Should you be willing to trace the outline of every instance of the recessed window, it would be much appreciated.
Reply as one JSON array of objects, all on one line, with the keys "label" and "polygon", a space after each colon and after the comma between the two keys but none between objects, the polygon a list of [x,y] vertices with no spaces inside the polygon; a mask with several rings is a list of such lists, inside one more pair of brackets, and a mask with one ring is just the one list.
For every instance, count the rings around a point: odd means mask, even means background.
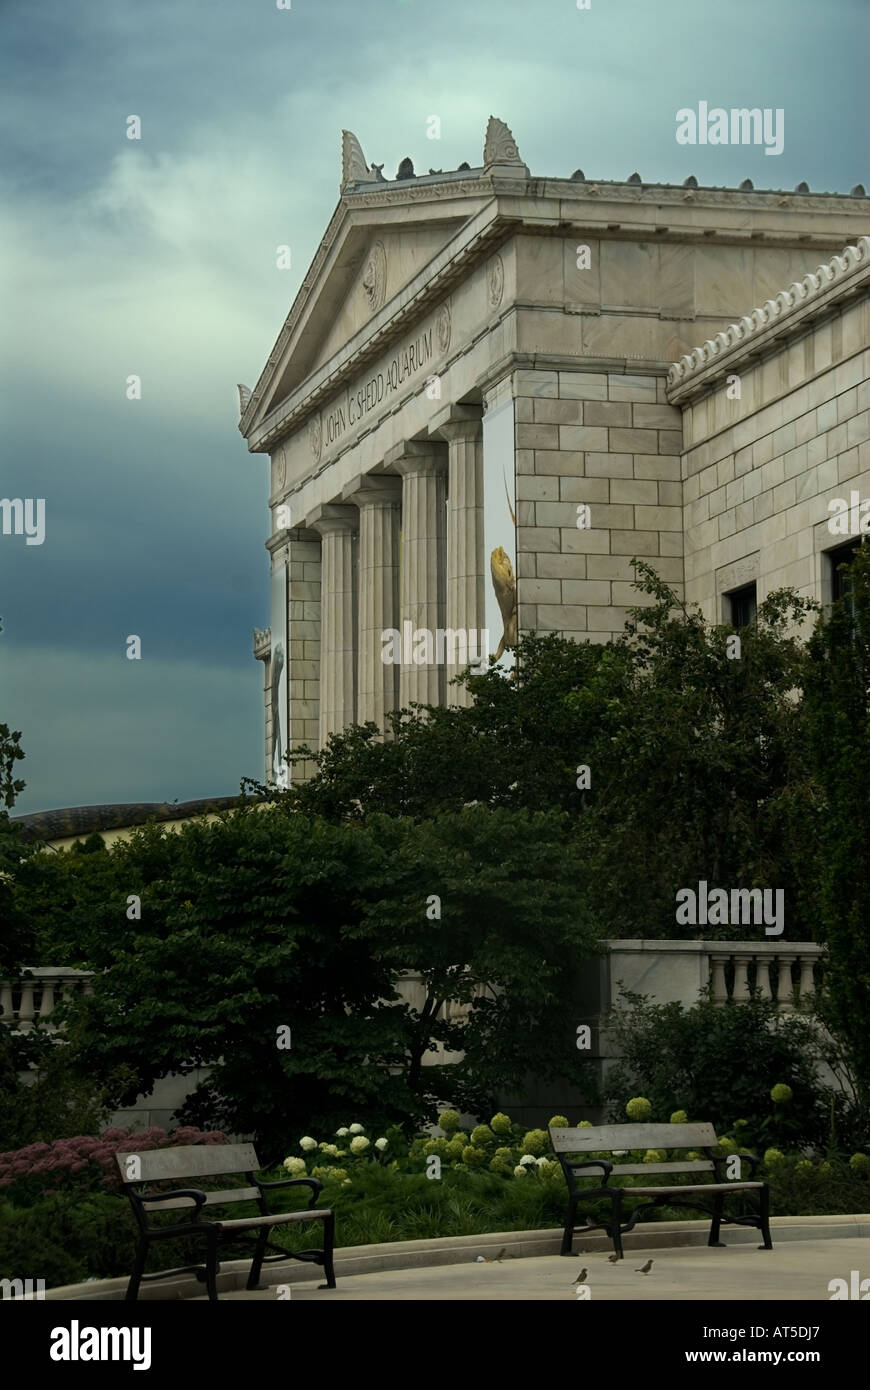
[{"label": "recessed window", "polygon": [[739,629],[749,626],[756,621],[757,609],[756,584],[753,582],[729,593],[726,597],[730,611],[730,623],[734,628]]},{"label": "recessed window", "polygon": [[851,576],[841,568],[851,564],[861,543],[861,538],[857,537],[847,543],[826,552],[826,556],[830,569],[830,588],[832,601],[844,599],[851,609],[852,585]]}]

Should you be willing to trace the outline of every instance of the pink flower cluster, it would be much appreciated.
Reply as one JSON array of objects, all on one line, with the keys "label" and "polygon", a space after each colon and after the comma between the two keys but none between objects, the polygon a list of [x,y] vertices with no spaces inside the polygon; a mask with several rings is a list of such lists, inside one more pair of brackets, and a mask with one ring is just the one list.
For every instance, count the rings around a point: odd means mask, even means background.
[{"label": "pink flower cluster", "polygon": [[99,1137],[85,1136],[56,1140],[51,1143],[37,1142],[15,1151],[0,1153],[0,1190],[33,1178],[45,1180],[39,1184],[47,1195],[55,1191],[81,1185],[80,1174],[88,1174],[83,1186],[121,1191],[120,1172],[114,1156],[119,1152],[138,1152],[180,1145],[199,1144],[210,1145],[230,1142],[222,1131],[202,1131],[187,1125],[169,1133],[158,1127],[151,1127],[135,1135],[119,1127],[107,1128]]}]

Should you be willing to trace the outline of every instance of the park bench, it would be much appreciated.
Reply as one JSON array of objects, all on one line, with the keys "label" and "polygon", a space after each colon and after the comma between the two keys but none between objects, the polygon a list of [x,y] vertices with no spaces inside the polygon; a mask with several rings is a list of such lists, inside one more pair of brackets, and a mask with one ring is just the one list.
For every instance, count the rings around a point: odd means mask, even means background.
[{"label": "park bench", "polygon": [[[711,1214],[708,1246],[724,1246],[719,1237],[720,1223],[753,1226],[761,1231],[764,1243],[759,1249],[772,1249],[769,1222],[769,1194],[767,1182],[751,1180],[760,1160],[753,1155],[740,1154],[741,1165],[749,1164],[749,1180],[728,1180],[725,1174],[727,1160],[715,1152],[718,1143],[713,1124],[624,1124],[577,1128],[550,1127],[551,1142],[565,1174],[569,1192],[569,1201],[560,1254],[571,1255],[574,1231],[606,1230],[618,1257],[623,1258],[622,1236],[656,1206],[685,1207]],[[651,1150],[693,1150],[706,1152],[706,1159],[658,1162],[612,1162],[603,1158],[578,1158],[573,1156]],[[692,1184],[636,1186],[610,1185],[611,1176],[710,1173],[713,1179]],[[728,1217],[724,1214],[725,1198],[739,1192],[751,1192],[758,1200],[758,1212]],[[584,1203],[604,1200],[610,1203],[609,1220],[594,1222],[587,1217],[585,1226],[576,1225],[578,1211]],[[601,1186],[586,1190],[577,1186],[579,1178],[594,1176],[597,1169],[603,1174]],[[642,1200],[623,1223],[623,1205],[626,1198]]]},{"label": "park bench", "polygon": [[[254,1238],[252,1263],[245,1288],[258,1289],[262,1264],[294,1258],[324,1266],[327,1283],[318,1287],[335,1288],[333,1256],[334,1236],[334,1213],[329,1209],[313,1210],[323,1185],[317,1178],[297,1178],[261,1183],[254,1175],[261,1170],[253,1144],[245,1144],[194,1145],[116,1154],[124,1189],[130,1198],[139,1229],[139,1242],[133,1270],[125,1296],[127,1301],[136,1301],[141,1280],[159,1279],[193,1271],[206,1285],[210,1301],[217,1301],[218,1250],[221,1244],[252,1232]],[[185,1237],[202,1238],[205,1243],[205,1263],[144,1275],[143,1271],[151,1242]],[[275,1225],[322,1220],[324,1227],[323,1249],[295,1253],[270,1245],[269,1234]],[[307,1209],[290,1212],[270,1212],[267,1199],[273,1192],[304,1185],[313,1189]],[[202,1219],[203,1208],[255,1201],[260,1214],[217,1220]],[[205,1191],[192,1184],[197,1179],[224,1177],[229,1174],[245,1174],[246,1185],[227,1190]],[[192,1207],[196,1209],[174,1225],[153,1225],[150,1219],[152,1213]],[[171,1181],[171,1191],[142,1191],[143,1185]],[[278,1252],[266,1255],[267,1248]]]}]

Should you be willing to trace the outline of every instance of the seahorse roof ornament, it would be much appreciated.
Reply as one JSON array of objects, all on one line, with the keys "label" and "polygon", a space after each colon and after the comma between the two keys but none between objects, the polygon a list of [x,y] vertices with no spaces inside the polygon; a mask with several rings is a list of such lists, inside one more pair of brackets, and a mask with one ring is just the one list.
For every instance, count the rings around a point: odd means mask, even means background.
[{"label": "seahorse roof ornament", "polygon": [[370,172],[358,138],[351,132],[347,130],[342,130],[342,172],[341,187],[342,191],[347,185],[359,182],[372,182],[372,176]]},{"label": "seahorse roof ornament", "polygon": [[529,177],[528,167],[523,163],[511,130],[504,122],[494,116],[490,116],[486,130],[483,160],[484,167],[488,170],[495,167],[517,176]]}]

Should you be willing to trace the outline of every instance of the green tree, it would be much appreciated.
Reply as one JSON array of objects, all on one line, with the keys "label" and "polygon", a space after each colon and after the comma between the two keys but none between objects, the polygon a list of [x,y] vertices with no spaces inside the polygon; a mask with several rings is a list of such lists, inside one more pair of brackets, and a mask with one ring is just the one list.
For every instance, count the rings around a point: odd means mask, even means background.
[{"label": "green tree", "polygon": [[809,669],[805,688],[810,769],[817,792],[814,828],[816,849],[811,861],[817,892],[819,936],[828,949],[822,1005],[825,1020],[842,1045],[857,1095],[866,1113],[870,1105],[870,1035],[866,1026],[870,1008],[870,798],[866,781],[870,763],[870,546],[862,545],[848,571],[850,594],[834,604],[818,623],[809,644]]},{"label": "green tree", "polygon": [[25,755],[20,743],[21,731],[13,730],[5,723],[0,723],[0,925],[0,972],[7,973],[17,969],[27,948],[28,938],[25,923],[16,912],[14,900],[14,881],[21,859],[29,853],[21,840],[19,829],[10,822],[9,814],[19,793],[25,788],[25,782],[15,776],[15,766]]},{"label": "green tree", "polygon": [[[785,590],[770,595],[760,607],[757,624],[740,634],[741,655],[735,660],[732,629],[708,623],[645,565],[638,564],[637,589],[651,601],[636,609],[623,637],[609,644],[576,643],[556,636],[523,635],[517,649],[519,679],[507,681],[499,670],[464,678],[474,698],[470,708],[416,708],[391,715],[392,738],[381,742],[374,724],[353,728],[331,738],[324,750],[296,749],[294,759],[313,759],[317,769],[314,778],[281,794],[254,784],[258,794],[337,822],[386,812],[421,819],[474,802],[493,808],[565,811],[576,821],[573,849],[586,867],[576,909],[602,936],[695,936],[700,928],[676,923],[676,892],[703,879],[716,886],[781,887],[786,891],[787,933],[793,939],[813,934],[807,891],[792,889],[805,874],[811,829],[802,815],[807,794],[801,705],[797,699],[807,658],[798,630],[814,609],[813,603]],[[710,928],[717,935],[746,935],[746,927]]]},{"label": "green tree", "polygon": [[[32,868],[29,888],[41,914],[47,901],[64,904],[42,928],[56,962],[94,969],[94,995],[74,1001],[62,1011],[75,1067],[107,1089],[113,1105],[129,1104],[163,1075],[205,1065],[213,1070],[182,1112],[184,1121],[255,1135],[273,1157],[307,1130],[323,1135],[354,1118],[382,1127],[434,1120],[439,1102],[485,1102],[529,1072],[578,1077],[570,991],[577,960],[595,949],[578,916],[579,859],[565,850],[571,823],[562,814],[468,808],[425,822],[374,815],[366,823],[334,824],[282,807],[247,806],[210,824],[195,822],[174,835],[151,826],[107,850],[63,855],[38,867],[48,875],[49,892],[34,893],[39,870]],[[422,977],[425,997],[414,1006],[397,996],[395,985],[407,972]],[[439,1044],[466,1052],[458,1066],[425,1066],[423,1058]],[[445,999],[471,1005],[467,1026],[437,1015]],[[130,895],[140,898],[141,918],[127,916]],[[426,911],[440,898],[440,918]]]}]

